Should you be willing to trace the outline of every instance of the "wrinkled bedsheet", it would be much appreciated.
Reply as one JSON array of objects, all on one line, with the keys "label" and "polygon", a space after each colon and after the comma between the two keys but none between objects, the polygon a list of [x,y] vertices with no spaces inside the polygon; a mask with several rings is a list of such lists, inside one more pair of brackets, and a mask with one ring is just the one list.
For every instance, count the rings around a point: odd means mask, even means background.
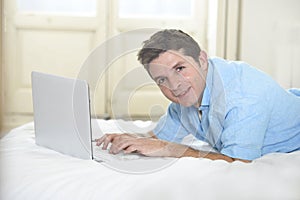
[{"label": "wrinkled bedsheet", "polygon": [[[229,163],[220,160],[214,161],[202,158],[192,158],[170,159],[172,162],[154,170],[143,173],[126,173],[111,168],[102,163],[91,160],[83,160],[65,155],[36,145],[34,133],[33,122],[11,130],[0,142],[1,175],[0,200],[42,200],[46,199],[57,200],[63,200],[122,199],[140,200],[167,199],[177,200],[188,199],[247,199],[251,200],[258,199],[300,199],[300,151],[286,154],[280,153],[269,154],[250,163],[237,162]],[[145,131],[153,126],[150,122],[137,121],[131,122],[108,120],[97,120],[101,129],[93,137],[100,137],[102,132],[124,132],[123,128],[133,126]],[[206,144],[192,144],[202,146],[207,149]]]}]

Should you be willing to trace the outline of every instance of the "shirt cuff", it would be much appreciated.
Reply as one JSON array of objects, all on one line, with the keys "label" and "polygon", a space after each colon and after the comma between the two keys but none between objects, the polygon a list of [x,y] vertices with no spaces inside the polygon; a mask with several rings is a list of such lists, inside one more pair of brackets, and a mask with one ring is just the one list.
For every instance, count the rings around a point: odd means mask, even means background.
[{"label": "shirt cuff", "polygon": [[232,146],[230,147],[226,147],[222,149],[221,149],[220,153],[221,153],[227,156],[234,158],[236,158],[248,160],[253,160],[262,156],[261,151],[261,149],[255,148],[245,148],[237,146]]}]

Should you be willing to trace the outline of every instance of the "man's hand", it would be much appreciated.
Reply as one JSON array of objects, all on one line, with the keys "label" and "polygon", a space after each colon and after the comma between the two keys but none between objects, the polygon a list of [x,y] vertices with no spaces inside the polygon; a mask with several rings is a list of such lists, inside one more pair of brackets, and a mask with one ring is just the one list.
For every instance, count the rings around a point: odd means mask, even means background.
[{"label": "man's hand", "polygon": [[131,153],[136,152],[142,154],[146,156],[159,157],[157,156],[166,157],[174,157],[176,158],[185,157],[208,158],[212,160],[216,160],[220,159],[230,162],[237,160],[245,162],[251,162],[251,161],[233,158],[222,154],[202,151],[196,150],[184,145],[179,144],[160,140],[154,137],[140,137],[136,135],[132,134],[107,134],[96,140],[96,145],[98,146],[103,145],[102,149],[106,150],[109,144],[111,143],[109,152],[115,154],[119,153],[120,151],[124,151],[124,153]]},{"label": "man's hand", "polygon": [[126,153],[130,153],[135,152],[142,154],[146,156],[151,156],[174,157],[181,157],[184,152],[188,147],[181,145],[153,138],[139,137],[135,135],[131,134],[107,134],[96,140],[96,145],[99,146],[103,143],[102,149],[106,149],[111,142],[111,145],[109,151],[111,153],[116,154],[123,150],[125,154]]},{"label": "man's hand", "polygon": [[96,145],[99,146],[102,144],[102,149],[105,150],[109,147],[108,146],[110,143],[113,144],[113,142],[116,142],[120,140],[120,139],[124,140],[126,139],[130,139],[137,138],[137,136],[133,134],[129,134],[125,133],[126,134],[106,134],[100,138],[98,139],[96,139]]}]

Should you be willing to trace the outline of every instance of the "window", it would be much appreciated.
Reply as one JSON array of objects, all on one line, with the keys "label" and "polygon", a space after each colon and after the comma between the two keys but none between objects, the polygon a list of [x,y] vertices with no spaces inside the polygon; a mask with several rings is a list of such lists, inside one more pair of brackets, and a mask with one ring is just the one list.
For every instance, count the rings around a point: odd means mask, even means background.
[{"label": "window", "polygon": [[96,1],[98,0],[17,0],[18,9],[21,13],[40,14],[65,15],[78,16],[96,16]]},{"label": "window", "polygon": [[194,0],[153,0],[149,1],[135,0],[118,0],[119,7],[119,11],[118,13],[120,18],[187,18],[192,17],[193,13],[193,6]]}]

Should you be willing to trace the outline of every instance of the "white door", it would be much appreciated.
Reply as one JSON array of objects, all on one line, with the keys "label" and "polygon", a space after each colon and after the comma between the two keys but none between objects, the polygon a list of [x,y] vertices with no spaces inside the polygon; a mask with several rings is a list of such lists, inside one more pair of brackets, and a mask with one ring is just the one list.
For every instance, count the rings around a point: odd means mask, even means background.
[{"label": "white door", "polygon": [[[4,46],[4,60],[5,90],[4,107],[5,115],[4,122],[6,126],[13,127],[32,120],[31,80],[30,75],[33,70],[70,77],[87,78],[91,85],[92,109],[93,114],[101,117],[107,113],[114,118],[128,118],[151,119],[155,120],[164,113],[169,103],[149,77],[140,64],[136,61],[136,55],[144,40],[148,38],[153,31],[165,28],[176,28],[184,30],[193,36],[201,45],[203,49],[208,49],[207,24],[208,0],[155,0],[151,1],[129,0],[24,0],[4,0],[5,19]],[[131,39],[121,38],[129,33]]]},{"label": "white door", "polygon": [[[5,97],[5,105],[4,109],[5,113],[4,124],[10,128],[28,121],[32,121],[32,109],[31,86],[30,73],[34,70],[69,77],[77,77],[82,65],[92,49],[105,40],[106,36],[106,17],[107,6],[106,1],[91,0],[87,1],[83,0],[66,0],[62,1],[58,0],[4,0],[4,55]],[[104,95],[102,95],[102,99],[98,99],[98,104],[97,108],[100,112],[104,112]]]}]

